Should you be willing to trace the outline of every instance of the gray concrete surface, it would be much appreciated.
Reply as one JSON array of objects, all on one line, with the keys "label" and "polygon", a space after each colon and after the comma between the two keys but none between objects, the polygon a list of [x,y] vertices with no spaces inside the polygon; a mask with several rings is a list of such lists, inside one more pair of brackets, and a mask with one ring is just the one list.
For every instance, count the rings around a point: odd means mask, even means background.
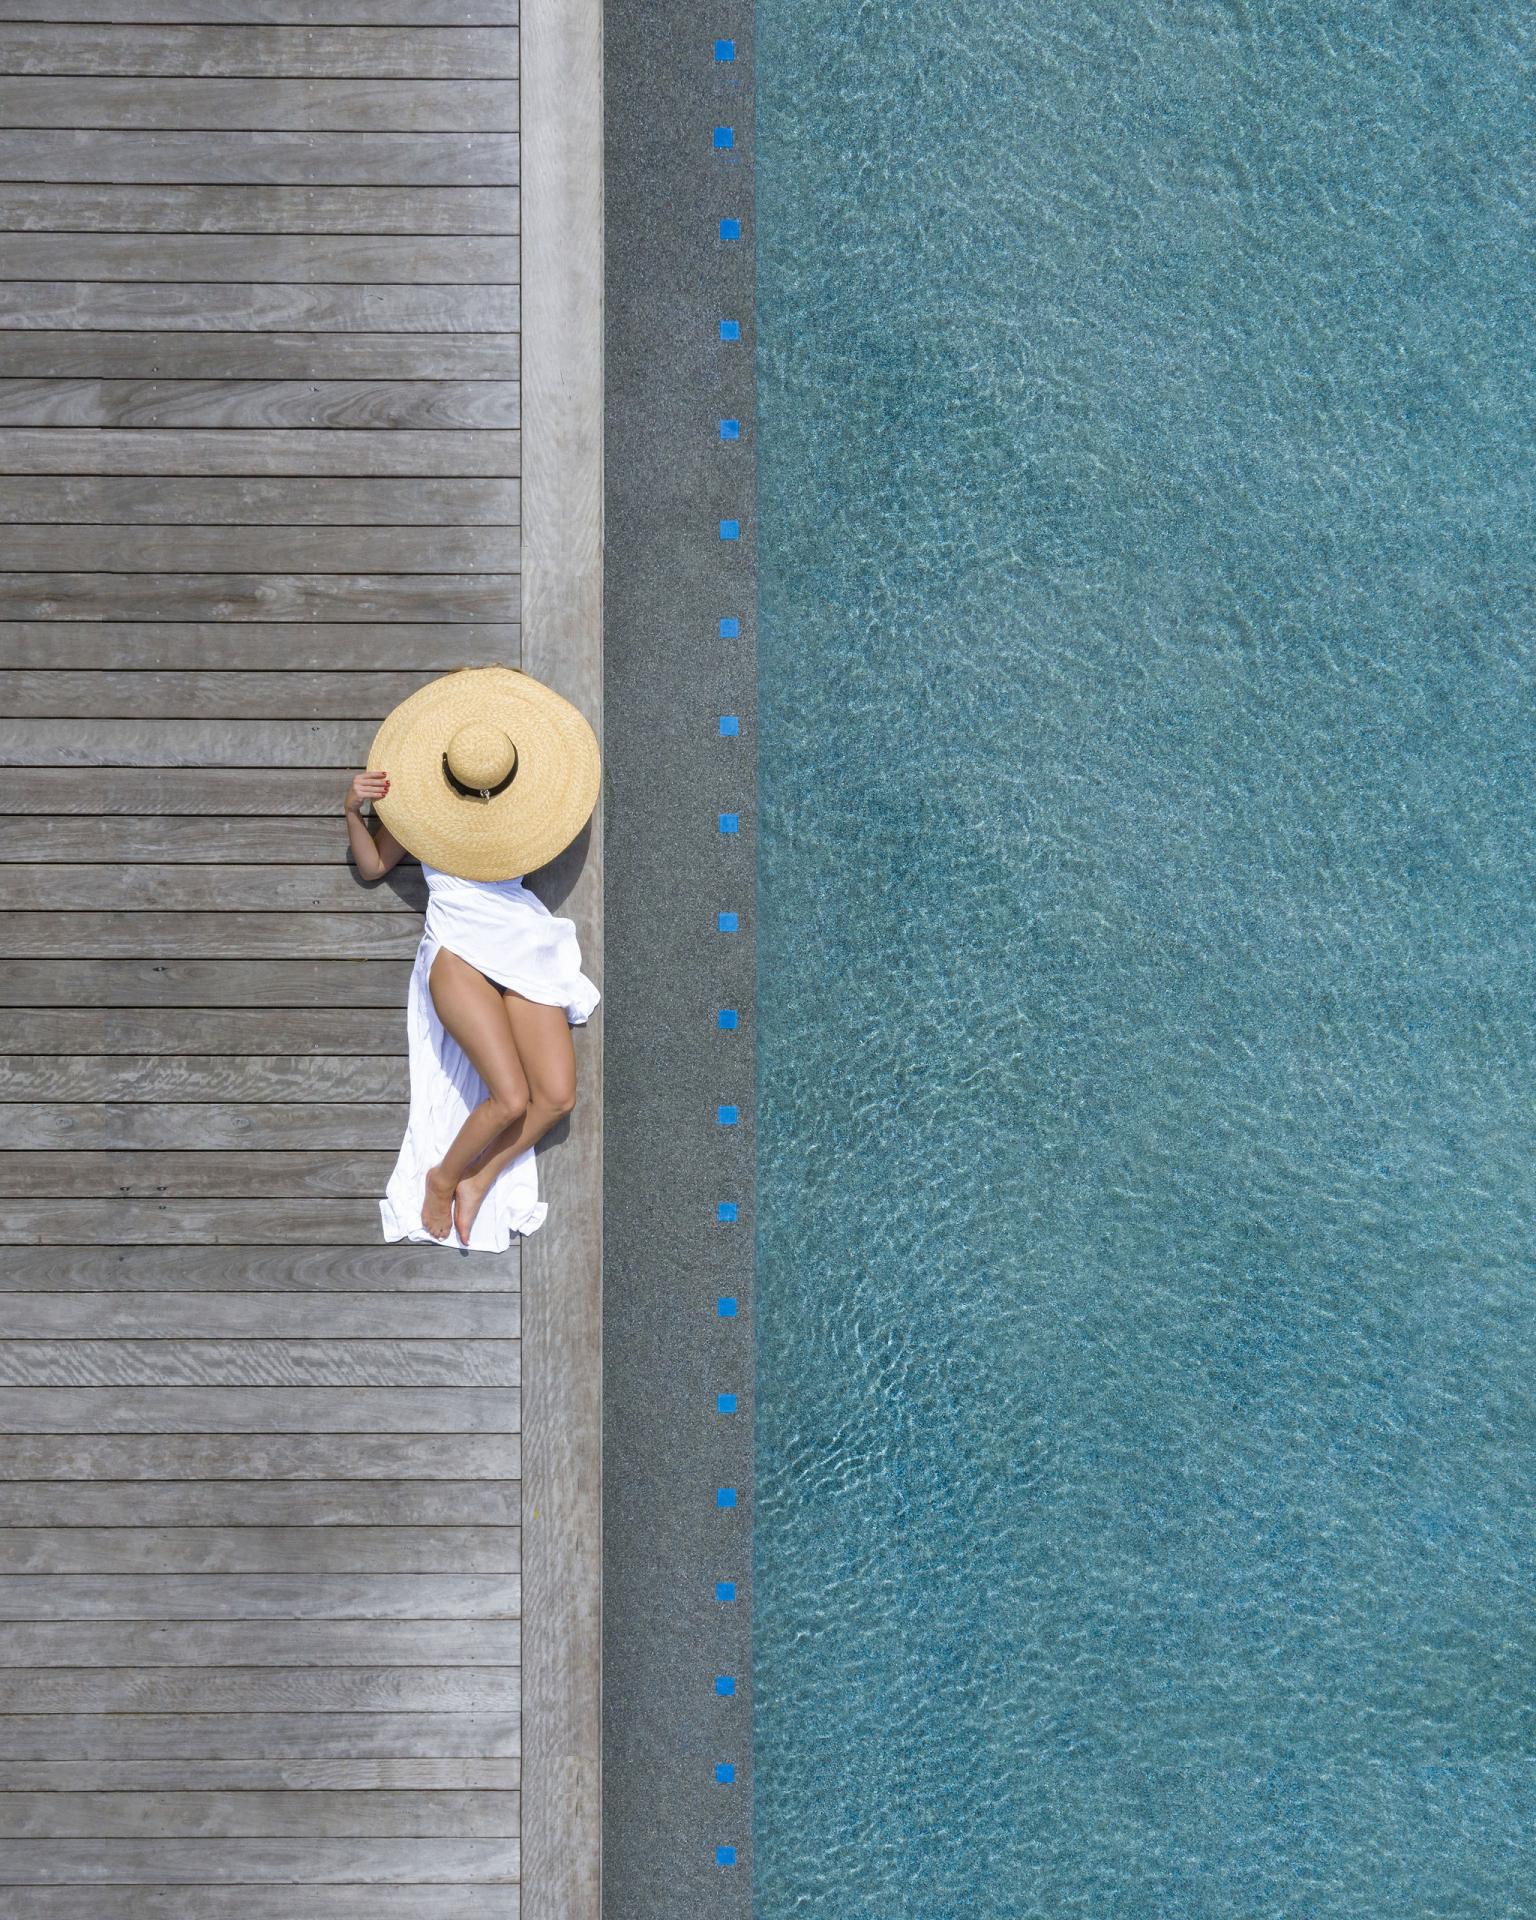
[{"label": "gray concrete surface", "polygon": [[[604,1575],[604,1915],[611,1920],[750,1913],[750,1714],[755,663],[753,469],[752,9],[734,3],[708,8],[668,1],[606,8],[605,708]],[[721,216],[742,219],[739,242],[718,239]],[[715,38],[734,39],[735,62],[716,64]],[[734,127],[733,151],[713,148],[714,126]],[[741,521],[739,544],[718,538],[722,518]],[[737,1393],[735,1416],[715,1412],[718,1391]],[[739,1489],[734,1511],[715,1506],[720,1485]],[[719,340],[721,317],[741,322],[740,340]],[[738,913],[739,932],[716,931],[719,910]],[[740,637],[719,636],[721,615],[740,617]],[[721,441],[720,420],[740,420],[741,440]],[[713,1597],[719,1579],[737,1583],[733,1605]],[[720,737],[722,714],[740,716],[740,736]],[[738,1125],[717,1124],[717,1103],[736,1105]],[[722,811],[740,816],[737,836],[717,831]],[[716,1221],[719,1200],[738,1203],[735,1223]],[[720,1295],[740,1301],[734,1320],[717,1316]],[[740,1011],[736,1031],[718,1028],[722,1007]],[[717,1674],[735,1676],[734,1697],[716,1695]],[[717,1845],[736,1847],[734,1866],[716,1865]],[[735,1765],[733,1784],[716,1784],[720,1761]]]}]

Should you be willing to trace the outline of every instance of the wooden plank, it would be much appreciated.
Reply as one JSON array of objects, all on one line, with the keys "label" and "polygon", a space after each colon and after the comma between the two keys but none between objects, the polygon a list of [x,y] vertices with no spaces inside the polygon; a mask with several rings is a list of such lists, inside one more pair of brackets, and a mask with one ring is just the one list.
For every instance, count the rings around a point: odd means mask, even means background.
[{"label": "wooden plank", "polygon": [[[56,1792],[89,1791],[141,1792],[189,1790],[242,1792],[280,1789],[330,1791],[517,1791],[521,1767],[517,1758],[479,1759],[334,1758],[327,1760],[183,1760],[172,1757],[160,1760],[55,1761],[47,1766],[47,1783]],[[0,1761],[0,1794],[35,1789],[40,1774],[36,1763]]]},{"label": "wooden plank", "polygon": [[[0,473],[414,476],[516,476],[520,470],[520,433],[515,430],[390,431],[300,430],[182,430],[10,429],[0,434]],[[515,608],[505,618],[515,625],[520,611]],[[259,612],[236,617],[260,619]]]},{"label": "wooden plank", "polygon": [[[490,1261],[444,1258],[443,1249],[424,1243],[380,1243],[366,1252],[334,1247],[221,1248],[214,1253],[191,1247],[0,1247],[0,1292],[186,1292],[257,1291],[332,1292],[389,1290],[396,1293],[516,1292],[516,1273]],[[434,1430],[443,1430],[435,1413],[429,1422]]]},{"label": "wooden plank", "polygon": [[372,735],[366,722],[306,722],[248,723],[217,716],[185,721],[101,721],[84,730],[70,720],[14,721],[0,717],[0,762],[6,765],[137,766],[227,768],[280,767],[340,767],[361,764],[356,755],[367,748]]},{"label": "wooden plank", "polygon": [[[172,1200],[130,1197],[125,1200],[13,1200],[0,1222],[0,1244],[12,1246],[196,1246],[201,1234],[214,1246],[376,1246],[381,1235],[377,1200],[204,1200]],[[393,1122],[385,1116],[371,1126],[362,1118],[350,1124],[352,1133],[404,1133],[403,1111]],[[469,1255],[456,1241],[440,1245],[443,1255],[484,1261],[484,1254]],[[160,1139],[178,1130],[156,1119],[157,1108],[143,1108]],[[189,1153],[198,1151],[196,1136],[184,1141]],[[182,1108],[182,1114],[205,1112],[202,1108]],[[333,1131],[347,1131],[339,1120]],[[113,1218],[120,1228],[113,1236]],[[53,1110],[68,1115],[69,1107]]]},{"label": "wooden plank", "polygon": [[409,958],[374,961],[297,960],[287,961],[152,959],[136,956],[121,960],[45,959],[0,961],[0,988],[9,1006],[107,1006],[320,1007],[379,1008],[403,1017],[411,965]]},{"label": "wooden plank", "polygon": [[0,180],[120,183],[433,186],[507,186],[518,184],[518,137],[515,133],[230,131],[211,141],[205,132],[0,129]]},{"label": "wooden plank", "polygon": [[[11,75],[246,76],[342,77],[424,79],[515,79],[518,69],[518,35],[515,28],[417,28],[405,25],[385,34],[365,26],[297,26],[291,31],[264,29],[251,25],[101,24],[102,0],[95,0],[96,22],[70,26],[51,24],[64,16],[47,0],[48,22],[32,18],[0,29],[0,71]],[[91,124],[86,115],[65,124]]]},{"label": "wooden plank", "polygon": [[[0,1635],[0,1672],[7,1668],[250,1667],[431,1667],[516,1666],[519,1658],[520,1630],[517,1621],[485,1620],[258,1622],[213,1618],[172,1624],[158,1619],[115,1622],[32,1621],[10,1623]],[[0,1810],[0,1835],[6,1830]]]},{"label": "wooden plank", "polygon": [[75,77],[9,75],[0,69],[0,121],[6,128],[175,130],[216,131],[221,139],[252,131],[304,130],[316,133],[507,134],[517,129],[517,87],[506,82],[468,78],[444,81],[423,79]]},{"label": "wooden plank", "polygon": [[[54,1617],[82,1618],[114,1599],[114,1617],[281,1617],[276,1588],[264,1584],[284,1576],[380,1574],[417,1576],[413,1584],[398,1588],[372,1584],[333,1587],[328,1611],[304,1617],[434,1617],[431,1577],[519,1573],[521,1536],[518,1527],[235,1527],[8,1528],[0,1532],[0,1575],[89,1579],[89,1591],[62,1593]],[[459,1590],[469,1610],[453,1617],[515,1617],[519,1608],[517,1580],[504,1579]],[[128,1575],[181,1580],[160,1598],[146,1579],[135,1590],[145,1605],[134,1601]],[[44,1617],[22,1606],[38,1589],[17,1585],[8,1595],[16,1618]],[[259,1581],[211,1587],[213,1575],[259,1575]]]},{"label": "wooden plank", "polygon": [[[12,668],[38,668],[227,671],[256,667],[300,673],[331,668],[360,637],[348,623],[224,621],[159,624],[110,620],[79,622],[45,620],[0,622],[0,665]],[[520,637],[516,622],[455,625],[441,623],[376,625],[368,631],[367,666],[358,669],[367,687],[369,673],[406,670],[423,681],[453,667],[499,660],[516,666],[520,661]],[[292,804],[266,810],[293,813]],[[13,815],[30,809],[9,807]]]},{"label": "wooden plank", "polygon": [[498,1526],[516,1523],[521,1512],[517,1482],[311,1481],[290,1482],[188,1482],[0,1483],[0,1525],[9,1526],[300,1526]]},{"label": "wooden plank", "polygon": [[[0,671],[0,709],[14,717],[40,717],[165,719],[194,718],[215,711],[232,718],[380,719],[434,676],[426,673],[340,673],[289,674],[278,671],[215,673],[167,673],[150,670]],[[267,838],[257,858],[293,859],[287,832]],[[345,851],[345,834],[332,833],[326,852],[331,858]],[[9,838],[4,849],[9,860],[28,859]],[[153,823],[139,818],[121,824],[142,833]],[[160,830],[168,832],[172,823],[162,820]]]},{"label": "wooden plank", "polygon": [[[163,478],[150,490],[139,477],[76,475],[0,478],[0,521],[21,523],[82,522],[113,524],[370,526],[513,529],[518,523],[518,483],[507,479],[257,477]],[[319,684],[338,691],[354,679],[361,688],[378,685],[378,697],[392,702],[396,681],[378,677],[366,661],[353,668],[326,673]],[[219,683],[220,694],[239,694],[269,676],[265,673]],[[112,662],[94,658],[90,665],[107,667]],[[313,366],[306,377],[322,377]],[[300,682],[283,683],[288,693]]]},{"label": "wooden plank", "polygon": [[[13,1340],[0,1344],[0,1384],[22,1387],[170,1385],[241,1386],[402,1386],[435,1387],[511,1386],[519,1382],[518,1342],[509,1339],[385,1338],[243,1338],[234,1339],[68,1340]],[[454,1521],[445,1509],[432,1517],[445,1524],[501,1524],[478,1513],[470,1520]]]},{"label": "wooden plank", "polygon": [[133,909],[152,899],[159,910],[240,910],[256,899],[264,911],[421,915],[428,893],[420,865],[388,874],[383,883],[366,881],[346,861],[345,848],[338,848],[330,863],[311,865],[258,863],[250,865],[215,864],[102,866],[19,863],[2,867],[9,908],[68,912],[87,900],[95,910]]},{"label": "wooden plank", "polygon": [[39,281],[119,281],[403,283],[418,285],[516,285],[518,252],[516,237],[216,234],[212,235],[67,233],[10,233],[0,251],[0,279]]},{"label": "wooden plank", "polygon": [[[485,1388],[377,1388],[331,1383],[322,1386],[196,1386],[17,1388],[0,1386],[0,1415],[9,1433],[190,1433],[210,1430],[241,1433],[510,1433],[519,1430],[521,1398],[516,1384]],[[452,1273],[463,1274],[471,1265],[506,1272],[505,1263],[452,1255],[436,1248],[429,1251]]]},{"label": "wooden plank", "polygon": [[0,1748],[10,1760],[76,1760],[194,1758],[300,1758],[311,1763],[329,1757],[392,1757],[511,1756],[520,1752],[520,1723],[516,1711],[458,1715],[438,1713],[273,1713],[257,1721],[243,1714],[166,1715],[146,1712],[115,1716],[25,1714],[0,1717]]},{"label": "wooden plank", "polygon": [[[375,1100],[332,1102],[318,1095],[332,1090],[316,1085],[314,1100],[228,1102],[96,1100],[75,1104],[65,1101],[7,1102],[0,1120],[0,1145],[19,1154],[48,1148],[82,1152],[97,1150],[138,1158],[158,1152],[186,1156],[241,1149],[262,1154],[298,1149],[380,1154],[392,1164],[406,1128],[409,1089],[403,1088],[391,1106]],[[189,1198],[188,1182],[178,1180],[172,1191]],[[131,1190],[131,1168],[124,1171],[125,1185],[115,1189],[121,1194]],[[335,1202],[350,1207],[355,1203],[344,1197]],[[403,1061],[399,1070],[402,1081],[407,1077]]]},{"label": "wooden plank", "polygon": [[[398,1574],[334,1573],[306,1565],[300,1554],[293,1568],[280,1572],[176,1572],[169,1563],[134,1572],[33,1572],[0,1575],[0,1620],[352,1620],[515,1620],[521,1584],[506,1574],[469,1574],[433,1569]],[[116,1540],[185,1540],[199,1531],[229,1539],[239,1532],[266,1537],[274,1528],[183,1528],[176,1535],[163,1528],[120,1526]],[[397,1535],[408,1528],[293,1526],[285,1535],[310,1534],[320,1543],[344,1532]],[[107,1536],[87,1526],[64,1526],[51,1539],[78,1533],[85,1545]],[[80,1555],[52,1555],[72,1562]]]},{"label": "wooden plank", "polygon": [[[507,1292],[438,1293],[426,1296],[384,1293],[198,1292],[121,1292],[104,1295],[11,1292],[4,1303],[5,1338],[10,1341],[40,1339],[134,1340],[285,1338],[353,1341],[361,1339],[516,1340],[520,1331],[519,1294]],[[267,1449],[242,1441],[233,1459],[297,1462],[309,1456],[364,1459],[351,1437],[343,1444],[324,1436],[302,1435]],[[455,1435],[439,1449],[445,1461],[457,1456],[467,1464],[461,1478],[485,1476],[467,1471],[468,1462],[496,1460],[505,1478],[508,1455],[504,1447],[478,1447]],[[378,1460],[397,1457],[406,1441],[422,1442],[418,1467],[425,1474],[435,1449],[420,1436],[372,1436]],[[157,1441],[154,1449],[119,1445],[119,1459],[178,1457],[188,1450],[179,1438],[173,1446]],[[19,1471],[18,1462],[40,1456],[17,1441],[0,1464],[0,1477],[42,1478],[48,1475]],[[235,1468],[227,1461],[216,1477],[232,1477]],[[258,1470],[292,1478],[275,1466]]]},{"label": "wooden plank", "polygon": [[[287,1885],[174,1886],[147,1884],[128,1886],[18,1886],[7,1889],[6,1920],[149,1920],[289,1920],[295,1920],[294,1890]],[[519,1887],[513,1884],[413,1883],[403,1886],[348,1884],[303,1886],[302,1920],[519,1920]]]},{"label": "wooden plank", "polygon": [[[201,1840],[0,1840],[0,1885],[106,1885],[242,1883],[296,1886],[320,1883],[413,1882],[417,1881],[503,1883],[517,1880],[519,1845],[516,1840],[226,1839],[214,1847]],[[222,1696],[236,1691],[225,1674],[210,1675],[210,1691]],[[355,1693],[358,1689],[336,1686],[337,1693]]]},{"label": "wooden plank", "polygon": [[10,1436],[0,1463],[0,1479],[48,1480],[125,1479],[373,1479],[408,1477],[416,1479],[517,1479],[521,1452],[517,1436],[411,1435],[139,1435],[72,1435]]},{"label": "wooden plank", "polygon": [[35,181],[0,183],[0,231],[191,232],[517,234],[520,192],[516,186],[423,188],[364,186],[268,186],[245,183],[208,186],[75,183],[64,186]]},{"label": "wooden plank", "polygon": [[513,284],[446,286],[289,281],[260,283],[192,282],[139,282],[84,279],[57,281],[0,281],[0,328],[68,329],[75,328],[187,331],[276,330],[401,332],[414,333],[491,332],[516,333],[519,325],[519,289]]},{"label": "wooden plank", "polygon": [[[0,377],[36,379],[146,379],[172,372],[176,379],[453,380],[515,380],[518,356],[517,334],[342,334],[110,331],[78,328],[58,331],[37,329],[0,335]],[[216,520],[230,514],[167,513],[157,496],[178,497],[173,484],[135,502],[135,516]],[[475,522],[486,515],[436,515],[449,524]],[[46,518],[54,516],[12,512],[9,519]],[[234,489],[225,484],[230,507],[238,506]],[[242,508],[232,517],[249,520],[251,512]],[[336,487],[343,502],[349,490]]]},{"label": "wooden plank", "polygon": [[[65,1713],[176,1712],[371,1711],[488,1711],[517,1706],[519,1680],[517,1667],[222,1667],[188,1669],[0,1668],[0,1713]],[[0,1885],[4,1882],[5,1845],[0,1844]]]},{"label": "wooden plank", "polygon": [[434,1836],[506,1837],[517,1833],[518,1809],[515,1793],[449,1791],[434,1793],[262,1790],[233,1792],[200,1788],[188,1791],[10,1792],[0,1795],[0,1837],[204,1837],[216,1843],[227,1837],[288,1837],[321,1834],[399,1838]]},{"label": "wooden plank", "polygon": [[[388,913],[332,913],[190,912],[180,915],[153,912],[95,912],[82,909],[70,915],[68,931],[69,951],[79,957],[189,958],[204,957],[279,959],[322,956],[360,959],[414,958],[423,930],[413,915]],[[18,912],[0,922],[0,952],[9,957],[46,957],[61,944],[57,914]]]},{"label": "wooden plank", "polygon": [[[385,1188],[397,1157],[394,1148],[372,1152],[272,1151],[260,1149],[224,1153],[205,1151],[194,1137],[187,1141],[187,1151],[158,1152],[77,1152],[66,1137],[34,1138],[29,1150],[0,1152],[0,1196],[36,1199],[51,1197],[86,1198],[114,1195],[161,1195],[174,1198],[239,1197],[377,1197]],[[39,1151],[45,1144],[57,1150]]]},{"label": "wooden plank", "polygon": [[382,1021],[375,1010],[325,1010],[299,1007],[268,1011],[233,1009],[39,1009],[28,1012],[24,1041],[35,1053],[72,1054],[86,1049],[94,1055],[231,1054],[257,1057],[269,1054],[400,1055],[406,1050],[404,1023]]},{"label": "wooden plank", "polygon": [[[117,1102],[165,1105],[219,1101],[226,1096],[243,1097],[258,1105],[272,1101],[299,1104],[389,1103],[398,1108],[410,1091],[405,1063],[398,1044],[371,1056],[261,1056],[245,1060],[223,1056],[166,1056],[140,1061],[118,1056],[0,1056],[3,1097],[46,1102]],[[127,1130],[118,1137],[126,1145],[149,1146],[154,1134]],[[82,1148],[107,1139],[106,1132],[79,1139]]]},{"label": "wooden plank", "polygon": [[[517,425],[516,388],[505,382],[316,381],[308,384],[284,381],[212,381],[0,380],[0,425],[122,428],[211,427],[311,428],[331,421],[348,430],[375,431],[397,428],[505,428]],[[14,566],[99,568],[102,564],[82,535],[62,542],[43,541],[18,527],[7,538],[7,558]],[[330,572],[389,567],[366,537],[378,530],[358,528],[360,558],[350,556],[341,540],[329,567],[312,558],[296,561],[297,569]],[[288,567],[280,539],[269,558],[261,554],[215,565]],[[324,550],[324,540],[298,539],[301,551]],[[110,538],[103,542],[110,555],[115,549]],[[419,563],[414,570],[435,571]],[[445,554],[442,565],[456,564]]]},{"label": "wooden plank", "polygon": [[[243,574],[264,566],[282,574],[382,575],[506,574],[518,561],[517,531],[503,528],[430,528],[350,526],[208,526],[12,525],[4,531],[6,564],[18,572],[110,570],[116,573],[186,573]],[[348,417],[365,416],[373,402],[410,407],[415,388],[363,382]],[[279,384],[249,383],[242,404],[260,411],[258,390],[270,396],[274,410],[288,403]],[[311,395],[311,413],[348,405],[334,390],[347,383],[331,383]],[[504,389],[493,383],[474,383],[453,391],[472,393],[483,406]],[[0,413],[7,404],[7,383],[0,383]],[[454,411],[451,396],[444,392],[442,412]]]},{"label": "wooden plank", "polygon": [[510,618],[518,605],[517,574],[323,575],[33,573],[0,575],[0,618],[37,619],[53,611],[65,618],[84,619],[122,615],[155,620],[212,618],[225,608],[229,619],[350,619],[363,622],[436,618],[470,623]]},{"label": "wooden plank", "polygon": [[[519,15],[518,0],[113,0],[109,9],[103,0],[47,0],[48,22],[81,22],[100,26],[109,11],[113,22],[156,25],[233,23],[245,27],[292,24],[311,28],[332,25],[355,27],[448,27],[456,29],[517,26]],[[0,0],[0,20],[34,22],[39,15],[39,0]]]}]

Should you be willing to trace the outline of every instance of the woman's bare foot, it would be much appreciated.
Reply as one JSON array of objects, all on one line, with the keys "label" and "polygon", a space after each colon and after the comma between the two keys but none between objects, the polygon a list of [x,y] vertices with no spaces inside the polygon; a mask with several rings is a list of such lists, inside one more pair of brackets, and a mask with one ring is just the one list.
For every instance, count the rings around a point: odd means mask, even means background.
[{"label": "woman's bare foot", "polygon": [[481,1174],[471,1173],[461,1179],[455,1189],[453,1207],[454,1221],[461,1243],[467,1247],[474,1218],[492,1182]]},{"label": "woman's bare foot", "polygon": [[434,1238],[443,1239],[451,1232],[455,1185],[451,1180],[445,1181],[437,1167],[427,1170],[421,1212],[423,1225]]}]

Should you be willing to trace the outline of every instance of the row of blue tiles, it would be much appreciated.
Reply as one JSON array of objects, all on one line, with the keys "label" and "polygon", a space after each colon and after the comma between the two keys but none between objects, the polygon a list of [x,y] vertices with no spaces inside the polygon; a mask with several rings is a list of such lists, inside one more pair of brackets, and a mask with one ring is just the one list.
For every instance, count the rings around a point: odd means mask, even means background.
[{"label": "row of blue tiles", "polygon": [[[735,131],[730,126],[715,126],[711,142],[716,152],[729,153],[735,149]],[[719,421],[719,440],[725,444],[741,441],[741,422],[731,417]],[[734,65],[735,42],[718,38],[713,45],[716,64]],[[719,235],[722,242],[740,241],[742,230],[739,218],[720,219]],[[721,519],[718,529],[721,542],[740,542],[741,526],[737,519]],[[718,1319],[736,1319],[739,1303],[735,1296],[720,1296],[715,1307]],[[724,1604],[736,1602],[736,1582],[722,1579],[714,1584],[716,1602]],[[737,1488],[722,1486],[716,1489],[716,1509],[735,1509],[738,1497]],[[714,1848],[715,1863],[725,1868],[737,1863],[737,1847],[722,1843]],[[714,1691],[718,1697],[733,1697],[736,1691],[736,1678],[728,1673],[715,1676]],[[734,1762],[718,1761],[714,1770],[716,1783],[731,1786],[737,1777]],[[741,340],[740,321],[721,317],[718,334],[721,341]],[[740,718],[735,715],[720,715],[718,729],[720,737],[740,736]],[[716,1410],[724,1416],[737,1413],[737,1395],[723,1392],[716,1395]],[[718,831],[726,836],[739,833],[739,814],[723,813],[718,816]],[[737,1030],[741,1020],[737,1009],[721,1009],[716,1025],[722,1030]],[[738,1123],[738,1109],[732,1105],[717,1106],[717,1123],[730,1127]],[[717,1220],[728,1223],[737,1220],[737,1203],[723,1200],[717,1204]],[[740,618],[723,617],[718,630],[722,638],[740,637]],[[736,913],[720,912],[716,925],[721,932],[736,932],[740,924]]]}]

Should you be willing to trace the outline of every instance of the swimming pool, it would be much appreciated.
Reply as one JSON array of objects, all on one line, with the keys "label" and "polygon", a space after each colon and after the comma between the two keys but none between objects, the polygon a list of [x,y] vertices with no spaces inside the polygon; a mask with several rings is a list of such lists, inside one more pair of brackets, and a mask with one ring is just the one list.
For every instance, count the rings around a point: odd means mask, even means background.
[{"label": "swimming pool", "polygon": [[1510,5],[921,3],[879,10],[768,0],[757,9],[758,761],[753,1910],[758,1920],[1495,1916],[1526,1910],[1532,1881],[1533,1127],[1532,790],[1530,199],[1518,157],[1532,68],[1532,16]]}]

